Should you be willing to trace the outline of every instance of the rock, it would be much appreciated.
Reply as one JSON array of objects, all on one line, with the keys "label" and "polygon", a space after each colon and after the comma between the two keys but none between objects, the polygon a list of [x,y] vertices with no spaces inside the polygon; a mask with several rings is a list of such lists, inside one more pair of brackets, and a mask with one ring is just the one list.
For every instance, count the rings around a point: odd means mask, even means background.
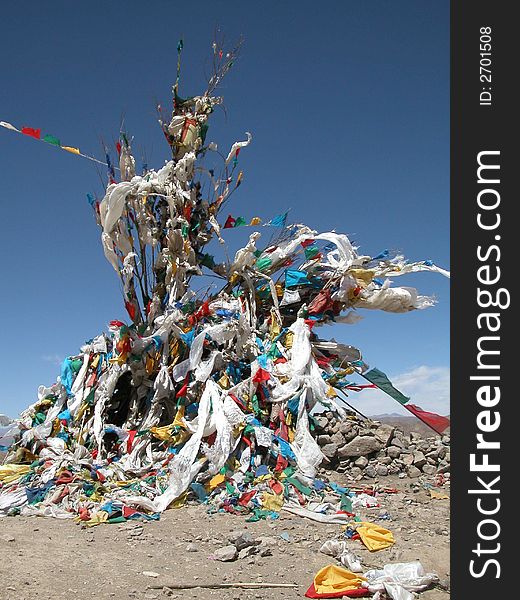
[{"label": "rock", "polygon": [[381,441],[384,446],[388,446],[393,438],[395,431],[395,427],[391,426],[387,424],[381,424],[375,431],[375,437]]},{"label": "rock", "polygon": [[343,435],[347,434],[351,432],[354,426],[352,422],[353,421],[348,420],[340,423],[339,430],[339,432],[343,434]]},{"label": "rock", "polygon": [[214,559],[223,562],[228,562],[236,560],[238,553],[236,547],[233,545],[229,545],[223,547],[216,550],[213,555]]},{"label": "rock", "polygon": [[238,551],[241,551],[242,549],[260,544],[260,541],[256,540],[249,531],[245,530],[240,530],[229,533],[228,539],[230,543],[234,545]]},{"label": "rock", "polygon": [[358,433],[358,435],[363,436],[370,436],[370,437],[374,435],[373,430],[369,427],[360,427]]},{"label": "rock", "polygon": [[399,457],[401,453],[401,452],[400,448],[394,445],[392,445],[388,447],[386,451],[388,456],[394,459]]},{"label": "rock", "polygon": [[258,551],[256,546],[249,546],[244,548],[239,551],[238,556],[239,559],[243,559],[252,556],[252,555],[257,553],[257,551]]},{"label": "rock", "polygon": [[439,459],[443,459],[445,458],[447,454],[447,450],[446,447],[441,445],[442,446],[439,446],[436,452],[436,458]]},{"label": "rock", "polygon": [[437,469],[436,468],[435,466],[428,464],[427,464],[422,467],[423,474],[424,473],[428,475],[431,475],[435,474]]},{"label": "rock", "polygon": [[352,467],[350,471],[350,475],[354,478],[356,478],[362,475],[362,469],[358,467]]},{"label": "rock", "polygon": [[335,444],[339,447],[341,446],[345,443],[345,439],[340,431],[338,431],[331,436],[331,443]]},{"label": "rock", "polygon": [[195,544],[191,543],[186,546],[186,551],[189,552],[198,552],[199,550],[198,546]]},{"label": "rock", "polygon": [[420,476],[421,475],[421,471],[416,467],[413,465],[412,465],[408,467],[407,472],[409,477],[412,478],[416,478]]},{"label": "rock", "polygon": [[265,557],[272,556],[272,552],[270,548],[271,547],[265,546],[265,547],[261,545],[258,548],[259,555],[262,557]]},{"label": "rock", "polygon": [[327,434],[320,434],[322,435],[318,435],[316,439],[318,444],[321,446],[323,446],[330,443],[331,441],[331,436]]},{"label": "rock", "polygon": [[322,415],[314,417],[314,420],[316,424],[319,428],[323,430],[324,429],[328,426],[329,421],[327,417],[325,416],[320,416]]},{"label": "rock", "polygon": [[378,458],[378,462],[383,465],[388,465],[392,462],[392,458],[387,456],[385,456],[379,459]]},{"label": "rock", "polygon": [[346,443],[347,443],[351,441],[357,437],[359,433],[359,431],[357,427],[353,427],[348,433],[344,433],[344,438]]},{"label": "rock", "polygon": [[278,545],[278,541],[275,537],[269,536],[262,536],[258,538],[258,542],[259,541],[261,546],[267,546],[274,547]]},{"label": "rock", "polygon": [[400,460],[402,461],[405,466],[409,466],[413,465],[414,459],[414,458],[413,454],[401,454]]},{"label": "rock", "polygon": [[369,465],[365,468],[364,473],[364,475],[369,478],[375,478],[377,473],[376,470],[376,469],[373,465]]},{"label": "rock", "polygon": [[400,436],[400,432],[396,432],[393,438],[391,443],[393,447],[404,448],[406,447],[405,442]]},{"label": "rock", "polygon": [[388,474],[388,467],[382,464],[376,467],[376,472],[378,476],[387,476]]},{"label": "rock", "polygon": [[450,437],[446,435],[444,435],[441,439],[442,443],[446,445],[450,445]]},{"label": "rock", "polygon": [[422,451],[418,450],[413,453],[413,464],[418,468],[420,468],[425,465],[427,461],[426,460],[425,456]]},{"label": "rock", "polygon": [[355,460],[354,465],[361,468],[361,469],[366,467],[368,464],[368,460],[365,456],[361,456]]},{"label": "rock", "polygon": [[342,447],[338,449],[337,453],[338,457],[342,458],[366,456],[381,449],[383,445],[382,442],[374,437],[368,436],[358,436]]},{"label": "rock", "polygon": [[145,576],[155,578],[159,577],[159,573],[151,571],[144,571],[141,573]]},{"label": "rock", "polygon": [[338,452],[339,447],[338,444],[332,443],[328,443],[330,444],[325,444],[321,449],[322,453],[329,459],[331,459],[335,457]]}]

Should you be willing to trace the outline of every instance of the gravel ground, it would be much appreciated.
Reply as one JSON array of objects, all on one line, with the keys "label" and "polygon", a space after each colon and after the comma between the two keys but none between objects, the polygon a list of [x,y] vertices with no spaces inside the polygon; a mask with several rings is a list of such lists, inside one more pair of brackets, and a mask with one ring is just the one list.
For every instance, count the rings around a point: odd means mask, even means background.
[{"label": "gravel ground", "polygon": [[[247,523],[244,518],[227,514],[208,514],[204,506],[189,504],[179,509],[167,511],[158,522],[143,523],[130,521],[123,524],[105,525],[87,529],[73,522],[33,517],[11,517],[0,520],[0,598],[11,600],[110,598],[118,600],[130,598],[151,600],[165,598],[285,599],[302,598],[317,570],[336,561],[318,551],[322,543],[340,533],[341,525],[325,525],[282,512],[279,520]],[[351,540],[348,545],[359,556],[364,569],[379,568],[390,562],[402,562],[419,559],[427,571],[437,572],[441,584],[419,595],[423,600],[446,600],[449,596],[449,499],[430,499],[430,493],[415,480],[385,477],[378,482],[381,486],[398,488],[398,493],[377,495],[380,507],[357,511],[363,520],[371,520],[391,530],[396,540],[394,547],[374,553],[368,552],[359,540]],[[247,529],[255,538],[263,538],[262,547],[268,547],[271,555],[262,556],[258,554],[231,562],[220,562],[211,558],[214,551],[228,544],[229,532]],[[267,582],[298,584],[294,589],[205,589],[200,587],[186,590],[153,589],[149,587],[171,583],[200,584],[202,583]],[[335,474],[337,483],[349,484],[343,476]],[[392,520],[378,520],[386,510]],[[449,484],[441,490],[449,493]]]}]

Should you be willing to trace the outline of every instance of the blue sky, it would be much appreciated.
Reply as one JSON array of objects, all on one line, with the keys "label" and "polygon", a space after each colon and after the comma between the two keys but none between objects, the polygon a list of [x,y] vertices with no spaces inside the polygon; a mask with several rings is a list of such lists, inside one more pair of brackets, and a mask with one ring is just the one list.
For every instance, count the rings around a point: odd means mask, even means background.
[{"label": "blue sky", "polygon": [[[209,68],[210,46],[217,26],[231,43],[242,34],[245,40],[241,56],[220,89],[226,109],[215,114],[207,136],[224,150],[250,130],[254,142],[239,155],[245,181],[223,214],[270,217],[290,207],[290,220],[305,223],[322,232],[334,229],[348,234],[364,254],[376,254],[385,249],[402,251],[410,260],[429,259],[449,269],[449,2],[427,0],[258,3],[201,0],[197,3],[129,0],[70,4],[66,1],[9,3],[1,9],[5,26],[0,41],[0,119],[18,126],[38,127],[88,154],[102,158],[100,139],[109,144],[117,138],[122,113],[127,131],[133,135],[138,166],[145,151],[149,166],[160,167],[169,153],[155,118],[155,98],[167,108],[175,75],[177,40],[184,38],[181,93],[189,96],[203,91]],[[0,411],[14,415],[36,399],[37,385],[53,383],[63,357],[76,353],[83,342],[102,331],[111,319],[126,317],[115,275],[103,256],[97,229],[85,193],[103,194],[100,179],[93,163],[0,128],[2,266],[0,304],[2,320]],[[411,285],[439,300],[435,308],[402,315],[364,311],[361,323],[324,328],[319,334],[359,346],[367,362],[394,377],[419,406],[445,413],[449,411],[449,282],[441,276],[427,273],[396,279],[396,284]],[[352,403],[370,414],[395,411],[398,404],[373,392],[352,396]],[[227,233],[231,255],[245,236],[244,230]]]}]

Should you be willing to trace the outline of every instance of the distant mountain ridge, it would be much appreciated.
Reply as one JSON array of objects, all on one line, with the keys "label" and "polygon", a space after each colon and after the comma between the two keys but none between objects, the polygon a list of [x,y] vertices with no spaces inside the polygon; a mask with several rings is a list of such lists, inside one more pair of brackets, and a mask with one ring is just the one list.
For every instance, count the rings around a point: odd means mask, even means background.
[{"label": "distant mountain ridge", "polygon": [[[414,416],[408,416],[395,413],[388,414],[371,415],[369,419],[382,422],[398,428],[405,433],[409,434],[412,432],[416,433],[424,437],[433,437],[438,435],[431,429]],[[447,435],[449,435],[449,429],[444,432]],[[445,416],[449,418],[449,414]]]}]

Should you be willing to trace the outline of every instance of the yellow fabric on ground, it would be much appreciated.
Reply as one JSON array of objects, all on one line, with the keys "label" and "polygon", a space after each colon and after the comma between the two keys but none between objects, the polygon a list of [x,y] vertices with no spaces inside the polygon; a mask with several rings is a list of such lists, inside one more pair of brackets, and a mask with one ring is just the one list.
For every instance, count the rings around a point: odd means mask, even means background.
[{"label": "yellow fabric on ground", "polygon": [[360,588],[362,584],[366,579],[343,568],[335,565],[328,565],[320,570],[314,577],[314,585],[315,591],[319,594],[335,593],[343,591],[348,591]]},{"label": "yellow fabric on ground", "polygon": [[278,512],[280,511],[284,503],[284,499],[283,494],[273,494],[268,492],[264,492],[262,496],[262,509],[266,510]]},{"label": "yellow fabric on ground", "polygon": [[357,528],[357,532],[360,536],[362,541],[370,551],[377,551],[392,546],[395,542],[392,532],[371,522],[362,522]]}]

